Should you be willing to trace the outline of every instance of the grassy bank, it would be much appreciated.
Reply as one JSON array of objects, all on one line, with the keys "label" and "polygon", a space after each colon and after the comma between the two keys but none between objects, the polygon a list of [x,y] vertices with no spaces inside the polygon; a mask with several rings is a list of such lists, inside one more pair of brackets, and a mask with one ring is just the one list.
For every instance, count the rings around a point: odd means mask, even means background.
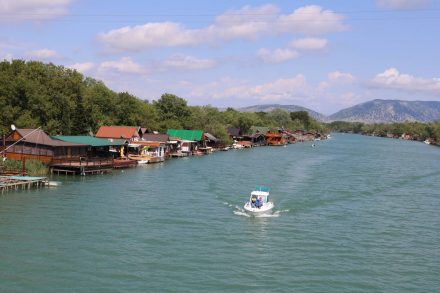
[{"label": "grassy bank", "polygon": [[[45,176],[49,173],[49,169],[44,164],[37,160],[26,160],[25,163],[25,170],[27,175],[32,176]],[[23,164],[22,161],[14,160],[6,160],[0,162],[0,170],[4,170],[21,172],[23,168]]]}]

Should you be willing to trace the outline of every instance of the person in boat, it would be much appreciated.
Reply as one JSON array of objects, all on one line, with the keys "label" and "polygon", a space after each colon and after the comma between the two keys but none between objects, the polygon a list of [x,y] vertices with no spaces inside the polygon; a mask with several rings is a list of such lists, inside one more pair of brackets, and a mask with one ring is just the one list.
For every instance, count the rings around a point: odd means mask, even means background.
[{"label": "person in boat", "polygon": [[257,200],[255,196],[254,195],[251,199],[251,207],[254,208],[256,207],[256,202]]},{"label": "person in boat", "polygon": [[257,208],[261,208],[261,207],[263,203],[262,202],[262,198],[260,197],[258,198],[257,199],[255,205]]}]

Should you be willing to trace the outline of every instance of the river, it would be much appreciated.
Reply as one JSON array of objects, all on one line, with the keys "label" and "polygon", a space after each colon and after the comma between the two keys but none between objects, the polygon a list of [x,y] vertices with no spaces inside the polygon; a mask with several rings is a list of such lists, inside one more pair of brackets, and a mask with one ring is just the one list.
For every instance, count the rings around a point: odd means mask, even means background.
[{"label": "river", "polygon": [[[266,147],[217,153],[207,156],[168,160],[165,164],[143,166],[106,175],[79,177],[60,176],[53,179],[62,181],[63,185],[55,188],[6,193],[0,196],[0,292],[437,292],[440,284],[440,148],[414,142],[336,133],[331,140],[317,142],[313,149],[310,143],[299,143],[285,147]],[[275,213],[269,217],[247,217],[240,210],[250,193],[258,184],[271,187],[271,197],[275,204]]]}]

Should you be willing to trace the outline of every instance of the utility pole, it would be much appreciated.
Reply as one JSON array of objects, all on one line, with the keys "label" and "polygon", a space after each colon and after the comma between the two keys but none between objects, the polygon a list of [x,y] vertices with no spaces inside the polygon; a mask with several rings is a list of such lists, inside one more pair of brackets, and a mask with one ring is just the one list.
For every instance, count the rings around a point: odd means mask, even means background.
[{"label": "utility pole", "polygon": [[26,168],[25,164],[26,160],[26,157],[22,157],[22,176],[26,175]]},{"label": "utility pole", "polygon": [[6,136],[7,135],[3,134],[3,145],[2,149],[3,157],[6,157],[6,153],[4,151],[6,148]]}]

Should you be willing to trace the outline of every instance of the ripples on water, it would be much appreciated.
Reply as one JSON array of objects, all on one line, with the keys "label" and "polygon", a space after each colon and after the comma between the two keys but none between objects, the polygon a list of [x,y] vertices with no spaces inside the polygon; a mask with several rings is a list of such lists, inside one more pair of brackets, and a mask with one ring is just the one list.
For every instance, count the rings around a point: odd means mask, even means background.
[{"label": "ripples on water", "polygon": [[[131,170],[117,171],[112,175],[84,177],[57,177],[64,185],[58,188],[8,193],[0,197],[0,292],[57,292],[61,291],[144,292],[368,292],[437,292],[440,285],[440,217],[438,211],[440,207],[440,149],[414,142],[349,135],[335,135],[332,140],[319,142],[314,149],[307,143],[291,145],[285,148],[257,148],[250,150],[222,152],[209,156],[170,160],[164,164],[143,166]],[[270,186],[275,213],[265,218],[247,217],[242,208],[252,189],[260,184]]]}]

